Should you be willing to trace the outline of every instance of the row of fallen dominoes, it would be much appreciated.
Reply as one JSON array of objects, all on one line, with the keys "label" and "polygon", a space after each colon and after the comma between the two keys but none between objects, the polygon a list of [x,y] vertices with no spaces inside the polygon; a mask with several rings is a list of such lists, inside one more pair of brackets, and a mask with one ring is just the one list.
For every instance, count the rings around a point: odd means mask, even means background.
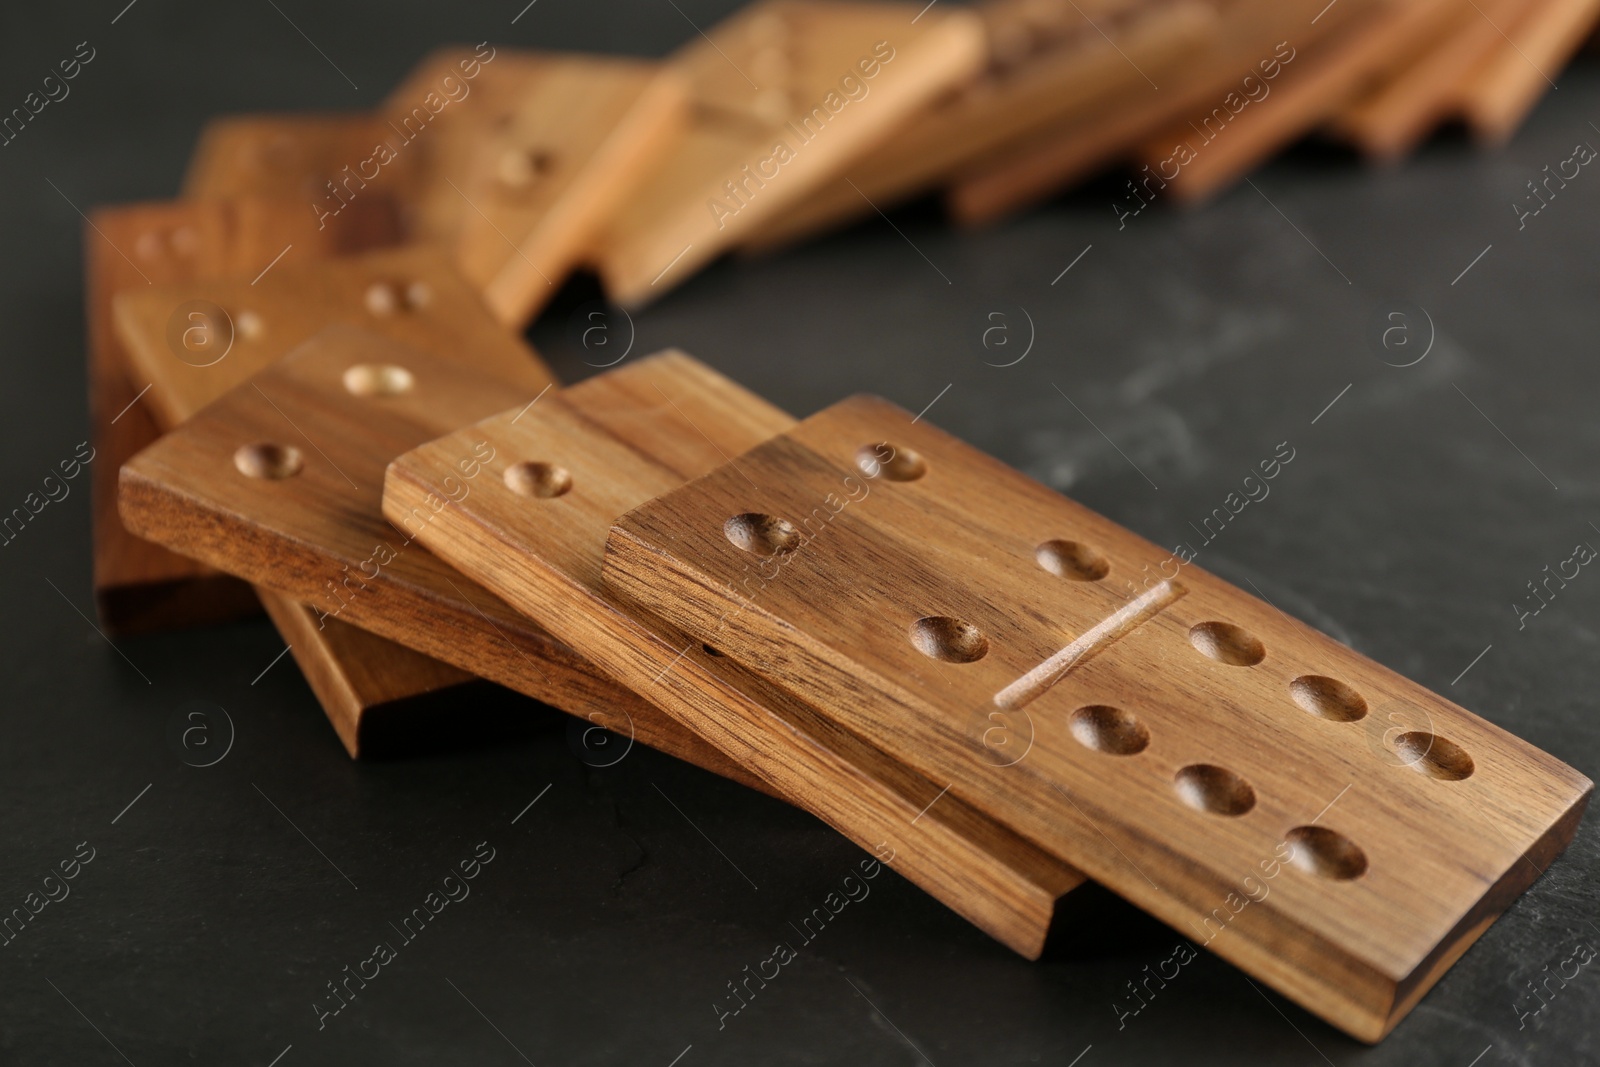
[{"label": "row of fallen dominoes", "polygon": [[1325,130],[1386,157],[1410,147],[1439,121],[1460,116],[1489,139],[1508,133],[1538,94],[1524,67],[1559,63],[1587,31],[1600,4],[1544,0],[1456,3],[995,0],[974,8],[770,2],[750,6],[664,62],[467,47],[431,55],[375,114],[223,118],[205,129],[180,200],[98,209],[85,232],[95,464],[95,581],[102,618],[121,633],[223,621],[266,608],[353,757],[385,714],[405,700],[484,678],[808,810],[1007,946],[1034,959],[1080,884],[1091,878],[1351,1035],[1380,1039],[1569,842],[1592,784],[1563,763],[885,402],[857,396],[800,421],[679,351],[635,360],[564,390],[518,334],[569,274],[587,266],[621,305],[644,303],[726,251],[766,249],[939,187],[958,219],[992,219],[1111,162],[1133,163],[1128,214],[1160,195],[1203,197],[1306,130]]}]

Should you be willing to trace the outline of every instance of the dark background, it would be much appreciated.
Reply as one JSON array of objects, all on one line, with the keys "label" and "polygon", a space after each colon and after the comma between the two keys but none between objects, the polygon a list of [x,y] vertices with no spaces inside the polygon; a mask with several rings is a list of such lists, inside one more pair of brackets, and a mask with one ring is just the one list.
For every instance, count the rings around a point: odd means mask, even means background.
[{"label": "dark background", "polygon": [[[1362,1046],[1205,955],[1119,1032],[1112,1003],[1177,937],[1114,899],[1090,900],[1072,935],[1040,964],[1018,959],[890,872],[719,1033],[712,1005],[857,863],[858,849],[801,812],[640,748],[604,771],[580,763],[558,713],[484,690],[439,707],[417,752],[349,762],[290,662],[250,684],[284,647],[266,622],[118,642],[125,661],[91,626],[87,477],[0,551],[4,686],[0,699],[0,911],[9,912],[84,840],[96,858],[0,955],[0,1061],[9,1064],[307,1063],[638,1064],[1071,1064],[1181,1063],[1562,1064],[1599,1062],[1600,973],[1589,967],[1522,1030],[1527,981],[1599,938],[1594,881],[1600,850],[1591,817],[1569,850],[1378,1048]],[[915,412],[942,393],[927,418],[1159,542],[1174,543],[1284,439],[1298,451],[1271,491],[1203,552],[1202,564],[1596,776],[1600,578],[1584,574],[1521,631],[1511,604],[1583,539],[1599,544],[1595,243],[1600,175],[1584,172],[1520,233],[1511,204],[1543,167],[1600,138],[1600,73],[1591,59],[1568,71],[1511,146],[1485,156],[1447,137],[1396,169],[1366,169],[1332,150],[1301,148],[1201,211],[1149,210],[1117,231],[1109,181],[981,234],[958,233],[925,208],[878,220],[765,261],[720,263],[637,317],[637,352],[676,344],[800,415],[857,391],[877,391]],[[10,510],[86,436],[79,206],[173,196],[199,125],[222,111],[370,107],[430,48],[448,40],[661,55],[730,10],[730,3],[545,1],[480,4],[139,1],[86,4],[8,5],[0,18],[0,111],[9,111],[85,38],[99,56],[0,156],[1,510]],[[319,1032],[312,1002],[484,839],[497,858],[351,1006]],[[205,769],[185,765],[168,729],[192,699],[224,707],[237,733],[226,759]],[[1371,338],[1402,303],[1424,307],[1438,334],[1427,359],[1403,370],[1380,363]],[[534,328],[533,337],[565,378],[588,374],[567,323],[588,293],[579,284]],[[1013,347],[984,349],[991,312],[1005,313]],[[1026,337],[1019,308],[1037,325],[1031,354],[1007,369]]]}]

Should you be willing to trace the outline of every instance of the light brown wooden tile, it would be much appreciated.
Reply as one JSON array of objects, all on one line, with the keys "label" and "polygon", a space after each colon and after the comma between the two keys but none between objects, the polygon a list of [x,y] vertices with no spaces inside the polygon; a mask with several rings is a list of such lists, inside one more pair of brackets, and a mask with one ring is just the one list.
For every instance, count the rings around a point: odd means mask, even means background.
[{"label": "light brown wooden tile", "polygon": [[[317,625],[347,622],[473,675],[486,678],[735,780],[764,786],[738,764],[615,681],[612,676],[428,552],[415,539],[434,513],[426,510],[400,532],[383,521],[381,498],[385,465],[398,454],[515,402],[519,408],[551,395],[548,374],[515,339],[502,334],[499,352],[479,343],[461,323],[463,307],[453,300],[416,309],[424,317],[446,307],[437,326],[457,339],[436,355],[353,325],[331,325],[137,454],[123,466],[119,499],[124,524],[144,537],[294,598],[308,607]],[[454,474],[432,506],[483,492],[493,444],[474,442],[453,460]],[[728,441],[734,452],[753,443],[748,437]]]},{"label": "light brown wooden tile", "polygon": [[[1194,566],[1192,543],[1174,552],[1158,547],[881,400],[854,397],[699,479],[634,509],[612,528],[604,567],[608,588],[674,624],[936,782],[959,799],[1103,884],[1350,1034],[1378,1040],[1571,839],[1592,784],[1569,766]],[[1253,494],[1294,457],[1285,441],[1245,488]]]},{"label": "light brown wooden tile", "polygon": [[1059,124],[1119,109],[1159,91],[1159,82],[1185,76],[1185,67],[1219,29],[1219,22],[1212,4],[1185,0],[1147,4],[1118,2],[1084,7],[1065,0],[992,0],[973,8],[985,24],[988,60],[983,73],[956,93],[945,96],[906,123],[838,177],[752,235],[743,246],[758,253],[776,249],[934,189],[962,169],[981,164],[997,150],[1044,133]]},{"label": "light brown wooden tile", "polygon": [[256,613],[257,601],[243,583],[128,534],[116,514],[116,481],[119,464],[158,436],[162,427],[154,416],[151,380],[133,370],[112,322],[112,301],[116,295],[185,279],[257,273],[290,244],[298,245],[302,258],[326,257],[383,241],[390,236],[370,218],[320,231],[298,202],[265,198],[211,203],[155,202],[94,209],[84,229],[90,406],[95,459],[91,466],[95,598],[103,624],[114,634],[211,623]]},{"label": "light brown wooden tile", "polygon": [[389,123],[385,142],[412,159],[407,209],[414,237],[453,247],[458,268],[477,287],[500,320],[519,329],[528,323],[578,264],[594,257],[599,232],[678,141],[688,116],[685,83],[657,62],[585,54],[521,51],[487,46],[477,49],[449,48],[428,57],[389,97],[381,110]]},{"label": "light brown wooden tile", "polygon": [[690,87],[691,118],[683,139],[638,194],[630,198],[605,234],[598,259],[599,272],[612,299],[629,306],[653,300],[837,176],[943,92],[975,74],[984,60],[982,29],[974,15],[941,7],[919,13],[918,5],[761,0],[746,7],[684,47],[670,62]]},{"label": "light brown wooden tile", "polygon": [[732,659],[622,605],[601,580],[606,529],[623,512],[720,465],[741,450],[734,442],[771,436],[786,424],[769,405],[684,355],[670,354],[639,362],[582,383],[523,412],[514,409],[410,452],[391,464],[384,511],[398,527],[409,528],[443,490],[457,452],[486,440],[496,454],[466,499],[438,511],[417,537],[533,619],[545,620],[561,636],[660,708],[772,783],[782,795],[826,821],[993,936],[1027,956],[1038,956],[1059,898],[1081,882],[1080,874],[942,791],[947,780],[917,774],[860,734],[822,719]]}]

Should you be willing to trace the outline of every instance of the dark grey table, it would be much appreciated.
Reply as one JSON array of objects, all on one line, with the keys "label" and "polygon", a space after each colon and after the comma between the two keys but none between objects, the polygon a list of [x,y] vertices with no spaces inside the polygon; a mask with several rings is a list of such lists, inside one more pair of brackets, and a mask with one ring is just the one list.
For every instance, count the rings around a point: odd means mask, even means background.
[{"label": "dark grey table", "polygon": [[[1208,956],[1118,1028],[1125,983],[1170,952],[1176,935],[1106,894],[1090,894],[1044,963],[1019,960],[891,873],[880,878],[735,1016],[729,991],[857,862],[856,848],[798,811],[638,747],[608,769],[580,761],[561,715],[487,688],[426,712],[383,760],[348,762],[305,685],[266,622],[109,643],[90,624],[87,486],[83,479],[0,550],[5,665],[0,764],[0,915],[21,906],[60,862],[92,854],[69,888],[0,948],[0,1061],[9,1064],[667,1064],[1354,1063],[1491,1067],[1599,1062],[1600,973],[1587,966],[1535,1015],[1527,984],[1599,940],[1594,879],[1600,856],[1592,817],[1569,850],[1378,1048],[1365,1048]],[[1160,542],[1176,543],[1281,441],[1297,450],[1292,465],[1202,553],[1201,563],[1595,776],[1600,578],[1585,573],[1523,625],[1516,612],[1527,582],[1599,535],[1595,259],[1600,175],[1584,172],[1520,230],[1513,202],[1579,142],[1600,143],[1600,74],[1580,63],[1505,152],[1481,156],[1447,140],[1387,172],[1303,148],[1202,211],[1149,210],[1118,229],[1111,181],[982,234],[956,233],[928,210],[907,210],[774,259],[717,265],[637,318],[638,351],[680,345],[796,413],[862,390],[887,396]],[[0,389],[0,510],[10,511],[86,436],[79,207],[173,195],[198,126],[219,111],[370,106],[430,47],[453,39],[660,55],[726,13],[727,3],[538,1],[459,5],[248,0],[226,7],[168,0],[98,0],[93,4],[8,6],[0,18],[0,112],[7,112],[85,40],[96,58],[0,155],[4,385]],[[191,767],[171,733],[191,700],[225,708],[235,737],[219,763]],[[532,332],[564,377],[590,374],[567,321],[591,294],[575,286]],[[395,935],[399,921],[479,848],[494,858],[413,941]],[[336,1016],[327,989],[385,940],[398,956]],[[1415,344],[1421,363],[1390,367],[1373,339],[1406,306]]]}]

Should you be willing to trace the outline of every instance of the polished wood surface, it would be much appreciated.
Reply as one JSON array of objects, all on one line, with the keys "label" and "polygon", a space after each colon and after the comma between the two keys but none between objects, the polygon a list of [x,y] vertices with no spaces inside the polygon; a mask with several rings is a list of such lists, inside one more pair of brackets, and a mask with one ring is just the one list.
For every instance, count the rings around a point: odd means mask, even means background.
[{"label": "polished wood surface", "polygon": [[1025,956],[1038,956],[1059,898],[1083,879],[1076,871],[943,791],[945,780],[918,775],[865,736],[823,719],[709,646],[626,607],[601,580],[606,530],[623,512],[722,465],[728,458],[793,424],[768,404],[685,355],[672,353],[631,364],[551,396],[528,410],[513,409],[407,453],[391,464],[383,506],[392,523],[405,530],[446,489],[459,453],[485,441],[493,454],[468,497],[436,512],[417,538],[531,618],[542,619],[575,648],[608,668],[617,678],[770,783],[786,798],[816,814],[965,917]]},{"label": "polished wood surface", "polygon": [[[286,238],[306,222],[297,205],[275,200],[278,224],[288,227],[281,258],[250,277],[196,278],[131,291],[116,301],[117,333],[129,364],[150,387],[144,398],[160,430],[171,430],[329,324],[343,321],[369,325],[390,335],[447,348],[464,340],[486,362],[515,374],[532,365],[548,385],[551,375],[525,345],[496,327],[442,253],[423,248],[380,251],[336,260],[318,259],[315,245],[298,249]],[[470,674],[333,618],[319,624],[310,610],[267,584],[256,591],[350,754],[358,757],[370,718],[400,703],[470,682]],[[343,216],[333,232],[348,228],[357,216]]]},{"label": "polished wood surface", "polygon": [[[1194,545],[1164,550],[881,400],[854,397],[699,479],[622,516],[607,541],[606,585],[812,707],[822,720],[857,733],[988,815],[1357,1038],[1380,1039],[1571,838],[1592,785],[1576,770],[1193,565]],[[1287,441],[1246,482],[1252,494],[1294,457]]]},{"label": "polished wood surface", "polygon": [[167,283],[214,276],[255,275],[290,245],[298,245],[301,258],[327,257],[385,241],[389,236],[380,217],[353,217],[343,225],[319,230],[297,202],[278,199],[247,198],[233,201],[144,203],[94,209],[84,226],[89,391],[94,461],[90,464],[95,600],[103,624],[111,633],[144,631],[210,623],[253,614],[260,608],[244,584],[127,533],[116,513],[116,483],[118,466],[161,433],[152,380],[135,370],[113,325],[112,302],[119,293],[149,290]]},{"label": "polished wood surface", "polygon": [[[119,498],[123,522],[140,535],[290,596],[308,606],[317,625],[343,621],[736,780],[760,783],[717,750],[624,688],[603,670],[426,551],[414,540],[429,514],[399,532],[384,521],[381,509],[384,468],[398,454],[513,403],[530,405],[552,389],[547,372],[532,357],[508,358],[520,343],[506,335],[504,359],[464,339],[436,356],[356,326],[335,324],[197,414],[123,465]],[[471,447],[459,456],[447,493],[463,496],[482,492],[486,452]]]}]

